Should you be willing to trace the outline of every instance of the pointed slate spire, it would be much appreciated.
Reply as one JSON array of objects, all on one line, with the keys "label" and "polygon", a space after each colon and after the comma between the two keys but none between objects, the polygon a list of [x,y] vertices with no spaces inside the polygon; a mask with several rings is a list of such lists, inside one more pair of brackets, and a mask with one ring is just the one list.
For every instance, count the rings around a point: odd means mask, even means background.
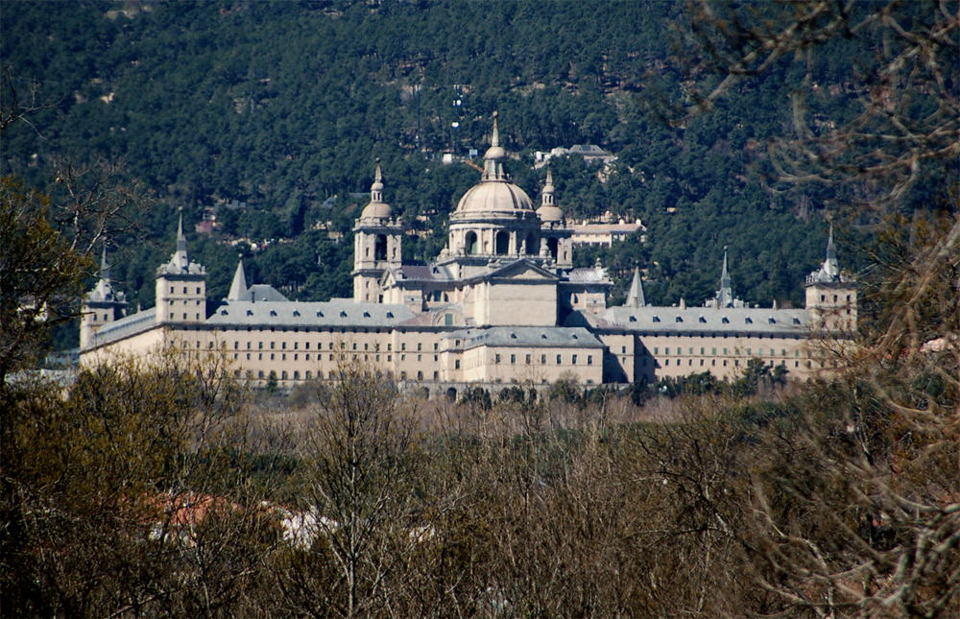
[{"label": "pointed slate spire", "polygon": [[731,279],[728,270],[728,261],[727,248],[725,245],[722,272],[720,282],[720,288],[717,295],[718,305],[722,308],[729,307],[733,302],[733,295]]},{"label": "pointed slate spire", "polygon": [[626,302],[626,306],[636,308],[645,307],[646,305],[639,266],[635,266],[633,277],[628,293]]},{"label": "pointed slate spire", "polygon": [[107,256],[106,243],[103,244],[102,251],[99,278],[101,280],[109,281],[111,277],[110,266],[107,260]]},{"label": "pointed slate spire", "polygon": [[826,258],[823,267],[824,272],[832,278],[835,278],[839,276],[839,266],[836,253],[833,234],[833,226],[831,222],[829,233],[826,251]]},{"label": "pointed slate spire", "polygon": [[183,222],[182,209],[180,209],[176,243],[176,251],[174,261],[176,265],[182,268],[187,268],[189,265],[186,242],[185,236],[183,230]]},{"label": "pointed slate spire", "polygon": [[246,282],[242,259],[238,263],[230,288],[227,299],[231,301],[241,300],[248,290]]}]

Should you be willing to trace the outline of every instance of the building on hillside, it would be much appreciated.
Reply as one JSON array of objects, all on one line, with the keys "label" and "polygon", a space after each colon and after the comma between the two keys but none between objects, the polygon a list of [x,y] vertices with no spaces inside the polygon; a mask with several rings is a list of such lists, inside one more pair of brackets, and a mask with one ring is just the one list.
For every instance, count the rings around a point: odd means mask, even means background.
[{"label": "building on hillside", "polygon": [[571,222],[570,227],[572,231],[572,242],[574,246],[612,246],[614,242],[624,241],[639,231],[641,244],[646,242],[646,228],[639,219],[633,222],[628,222],[621,218],[615,221],[611,214],[609,218],[605,217],[602,221],[593,221]]},{"label": "building on hillside", "polygon": [[556,147],[547,152],[537,151],[534,154],[534,167],[539,168],[547,164],[551,158],[555,157],[570,156],[576,156],[581,157],[587,164],[608,165],[617,160],[617,156],[593,144],[575,144],[569,148],[561,147]]},{"label": "building on hillside", "polygon": [[549,172],[538,205],[506,174],[496,118],[480,181],[464,194],[449,219],[447,243],[435,260],[419,265],[403,263],[404,226],[385,199],[385,181],[378,162],[368,202],[354,225],[353,298],[317,302],[293,301],[268,285],[247,283],[242,263],[238,264],[228,295],[211,315],[206,315],[205,269],[189,259],[181,222],[172,259],[157,270],[155,307],[124,316],[123,295],[114,291],[105,258],[97,288],[84,299],[81,363],[94,364],[118,354],[142,355],[152,350],[176,350],[188,355],[224,354],[236,375],[260,386],[272,380],[283,386],[334,377],[343,361],[357,361],[391,374],[399,382],[418,382],[436,394],[479,384],[496,389],[513,383],[544,384],[566,377],[584,385],[624,383],[707,371],[723,379],[738,376],[752,357],[787,368],[791,377],[808,378],[832,366],[812,342],[819,333],[842,338],[856,326],[856,286],[839,269],[831,235],[824,264],[808,278],[805,309],[751,308],[735,297],[725,258],[717,296],[703,307],[660,307],[647,304],[637,268],[624,306],[607,307],[610,281],[603,266],[573,268],[573,233],[557,201]]}]

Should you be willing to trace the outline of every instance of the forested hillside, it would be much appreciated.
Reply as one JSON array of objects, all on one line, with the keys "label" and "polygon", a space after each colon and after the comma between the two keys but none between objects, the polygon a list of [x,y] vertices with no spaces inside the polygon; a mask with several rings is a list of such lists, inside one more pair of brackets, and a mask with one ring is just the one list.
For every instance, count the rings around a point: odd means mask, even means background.
[{"label": "forested hillside", "polygon": [[[388,179],[386,197],[409,223],[422,213],[439,232],[460,193],[476,181],[478,173],[463,164],[441,165],[440,153],[483,151],[491,113],[499,109],[506,143],[517,158],[508,166],[519,184],[536,197],[545,170],[533,170],[532,151],[594,142],[620,156],[604,182],[579,159],[553,160],[560,205],[576,218],[611,212],[644,221],[650,230],[647,246],[634,239],[604,256],[621,289],[635,262],[649,269],[648,299],[658,303],[700,302],[715,289],[723,247],[729,246],[735,290],[751,303],[800,303],[802,277],[821,257],[825,240],[823,215],[840,196],[809,184],[799,189],[775,182],[766,155],[766,143],[789,130],[791,64],[739,85],[711,114],[674,127],[662,120],[664,108],[685,102],[687,53],[669,33],[680,7],[667,2],[247,2],[145,2],[5,3],[1,8],[5,106],[14,100],[31,112],[4,132],[1,172],[16,174],[57,197],[65,192],[57,170],[104,160],[124,164],[119,182],[140,183],[144,197],[124,219],[140,227],[113,234],[114,274],[135,304],[152,305],[153,269],[172,247],[177,208],[191,225],[215,209],[220,228],[189,240],[210,273],[211,297],[223,296],[238,253],[246,255],[254,280],[269,282],[295,297],[319,299],[349,294],[350,227],[370,183],[374,158],[381,156]],[[851,96],[836,65],[813,66],[819,105],[837,113]],[[408,238],[407,259],[428,259],[440,249],[443,237]],[[227,243],[238,238],[278,241],[264,251]],[[311,227],[328,221],[347,236],[337,243]],[[839,43],[833,59],[840,67],[849,51]],[[854,265],[856,257],[841,244],[842,260]]]}]

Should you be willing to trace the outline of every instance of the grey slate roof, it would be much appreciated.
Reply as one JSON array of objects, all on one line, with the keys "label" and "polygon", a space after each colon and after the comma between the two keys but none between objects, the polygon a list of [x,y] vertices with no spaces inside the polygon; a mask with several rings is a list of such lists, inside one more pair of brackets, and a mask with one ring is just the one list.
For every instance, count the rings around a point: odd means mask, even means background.
[{"label": "grey slate roof", "polygon": [[496,327],[463,329],[451,332],[445,336],[444,340],[451,341],[461,340],[460,349],[467,350],[481,346],[538,348],[547,347],[603,348],[603,344],[587,329],[580,327],[505,326],[507,327]]},{"label": "grey slate roof", "polygon": [[247,288],[240,294],[238,298],[229,300],[231,303],[237,301],[270,302],[287,302],[288,300],[285,296],[270,285],[262,284],[255,284]]},{"label": "grey slate roof", "polygon": [[274,326],[297,327],[387,327],[398,325],[412,318],[414,314],[407,306],[401,305],[370,303],[356,303],[351,300],[333,300],[324,302],[270,301],[243,301],[230,301],[220,306],[207,320],[205,324],[227,326],[232,325],[265,327]]},{"label": "grey slate roof", "polygon": [[432,265],[402,265],[401,272],[405,280],[430,281],[446,281],[454,279],[449,270],[445,266]]},{"label": "grey slate roof", "polygon": [[611,327],[650,333],[692,333],[753,333],[790,336],[800,336],[806,334],[810,327],[809,311],[802,309],[743,308],[711,308],[695,307],[689,308],[648,306],[644,307],[618,307],[609,308],[600,315],[600,320],[593,322],[599,327]]},{"label": "grey slate roof", "polygon": [[155,315],[156,308],[151,308],[126,316],[103,326],[94,335],[91,346],[98,346],[119,340],[148,330],[156,326]]}]

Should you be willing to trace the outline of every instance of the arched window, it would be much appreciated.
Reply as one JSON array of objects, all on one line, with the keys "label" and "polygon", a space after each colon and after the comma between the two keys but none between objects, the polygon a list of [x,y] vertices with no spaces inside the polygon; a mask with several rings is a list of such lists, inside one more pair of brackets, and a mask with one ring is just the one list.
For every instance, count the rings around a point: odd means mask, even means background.
[{"label": "arched window", "polygon": [[507,255],[509,248],[509,234],[505,231],[499,231],[496,235],[496,240],[495,253],[498,255]]},{"label": "arched window", "polygon": [[465,241],[466,250],[467,254],[471,255],[475,255],[479,253],[479,247],[478,238],[476,233],[471,231],[466,234]]},{"label": "arched window", "polygon": [[387,260],[387,237],[383,234],[378,234],[375,241],[374,260]]},{"label": "arched window", "polygon": [[555,260],[557,259],[558,255],[558,242],[556,238],[551,238],[547,240],[547,245],[550,256]]},{"label": "arched window", "polygon": [[527,235],[525,243],[525,253],[528,255],[537,255],[539,252],[539,244],[538,240],[534,234],[531,233]]}]

